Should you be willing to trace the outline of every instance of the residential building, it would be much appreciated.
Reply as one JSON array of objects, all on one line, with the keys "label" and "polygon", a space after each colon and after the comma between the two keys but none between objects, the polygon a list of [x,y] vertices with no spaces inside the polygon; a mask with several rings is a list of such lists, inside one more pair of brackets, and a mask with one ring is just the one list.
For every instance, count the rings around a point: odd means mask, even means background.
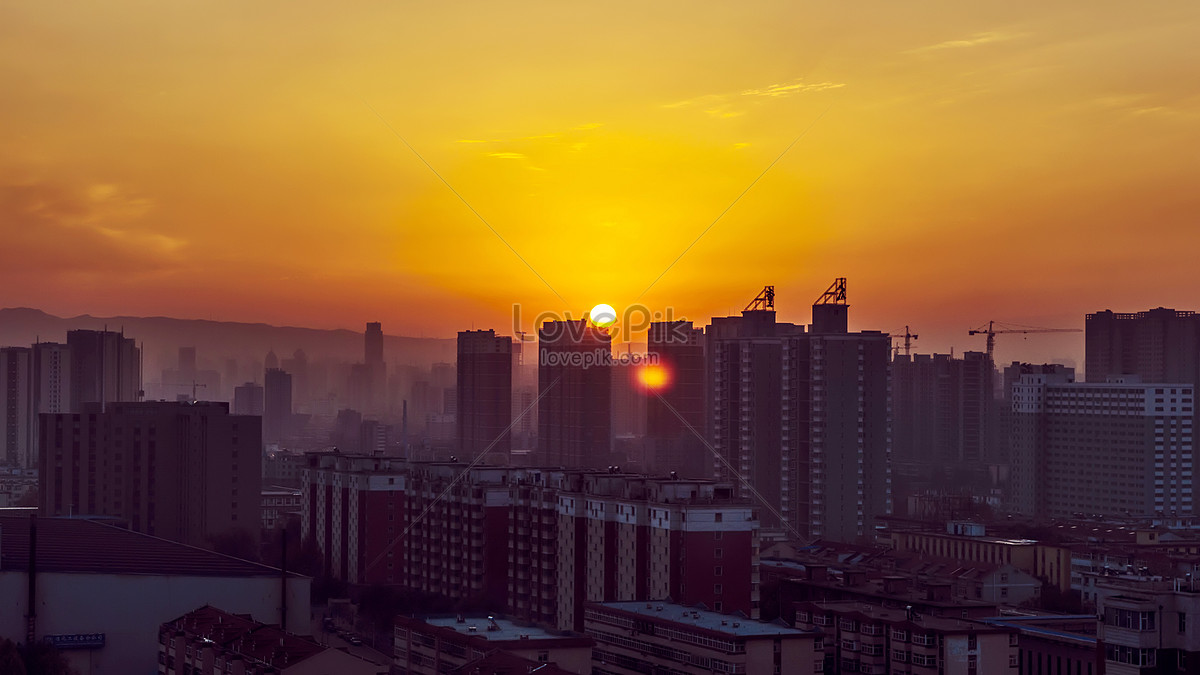
[{"label": "residential building", "polygon": [[512,419],[513,359],[513,343],[511,338],[496,335],[494,329],[458,332],[456,404],[452,412],[456,415],[458,448],[463,457],[475,458],[485,451],[508,457],[512,448],[512,437],[510,426]]},{"label": "residential building", "polygon": [[264,382],[264,404],[262,416],[262,439],[265,444],[279,443],[291,430],[291,422],[293,410],[292,395],[292,378],[290,374],[277,368],[269,368],[265,371]]},{"label": "residential building", "polygon": [[897,355],[892,361],[893,459],[897,461],[914,461],[934,464],[961,463],[975,465],[994,460],[998,409],[994,392],[994,368],[984,352],[967,352],[960,358],[944,354]]},{"label": "residential building", "polygon": [[79,411],[86,403],[100,403],[102,410],[107,402],[129,402],[141,400],[142,394],[141,351],[132,338],[126,338],[123,334],[106,330],[72,330],[67,333],[67,344],[70,351],[70,411]]},{"label": "residential building", "polygon": [[772,289],[769,304],[753,303],[738,317],[715,318],[706,331],[710,440],[718,455],[715,465],[717,476],[737,480],[743,497],[753,497],[764,504],[764,525],[785,528],[797,539],[824,538],[851,542],[873,536],[876,516],[891,513],[889,358],[889,336],[876,331],[849,332],[845,279],[839,279],[812,305],[812,325],[806,327],[776,322]]},{"label": "residential building", "polygon": [[36,452],[34,448],[36,407],[33,377],[33,350],[25,347],[2,347],[0,351],[0,465],[13,468],[31,468],[31,462],[36,462]]},{"label": "residential building", "polygon": [[259,384],[252,382],[248,382],[234,388],[233,413],[239,415],[249,415],[262,416],[264,412],[264,388]]},{"label": "residential building", "polygon": [[748,675],[808,674],[824,672],[823,637],[819,631],[795,629],[775,622],[768,623],[709,610],[702,605],[695,607],[668,602],[611,602],[587,604],[585,633],[595,641],[592,674],[597,675],[637,675],[643,673],[741,673]]},{"label": "residential building", "polygon": [[857,602],[805,602],[796,606],[796,628],[823,631],[826,672],[911,675],[935,672],[946,675],[1008,675],[1019,670],[1019,632],[1013,628],[962,619],[925,615],[915,609],[885,607]]},{"label": "residential building", "polygon": [[117,402],[102,410],[100,404],[90,404],[82,412],[41,415],[40,506],[43,515],[62,516],[81,514],[117,518],[133,530],[201,546],[209,544],[213,537],[240,529],[255,533],[260,527],[261,450],[259,417],[229,415],[227,402]]},{"label": "residential building", "polygon": [[498,652],[534,663],[533,669],[517,675],[533,672],[542,673],[541,667],[557,668],[576,675],[589,675],[592,671],[592,638],[557,633],[533,626],[520,624],[499,616],[460,616],[454,617],[434,617],[422,619],[399,616],[394,621],[394,672],[404,675],[438,675],[466,668],[463,672],[472,672],[468,665]]},{"label": "residential building", "polygon": [[1186,383],[1141,383],[1136,376],[1113,377],[1107,382],[1072,383],[1064,375],[1025,374],[1013,388],[1014,441],[1012,509],[1035,518],[1067,518],[1083,514],[1117,516],[1194,515],[1198,482],[1193,480],[1194,456],[1193,427],[1195,403],[1194,386]]},{"label": "residential building", "polygon": [[612,439],[611,380],[611,338],[605,330],[591,325],[585,320],[546,321],[539,330],[539,348],[538,455],[540,465],[568,468],[604,468],[611,464]]},{"label": "residential building", "polygon": [[694,327],[690,321],[651,322],[648,334],[648,355],[657,358],[657,365],[647,366],[657,369],[662,382],[649,384],[646,399],[647,431],[647,449],[650,457],[649,468],[658,473],[674,473],[685,478],[710,478],[713,474],[713,459],[705,441],[706,426],[705,403],[705,351],[704,329]]}]

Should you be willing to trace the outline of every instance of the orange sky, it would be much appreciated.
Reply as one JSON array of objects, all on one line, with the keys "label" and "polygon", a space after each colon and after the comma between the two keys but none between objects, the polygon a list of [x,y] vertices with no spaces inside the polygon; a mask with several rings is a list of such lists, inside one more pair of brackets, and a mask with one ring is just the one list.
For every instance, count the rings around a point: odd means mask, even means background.
[{"label": "orange sky", "polygon": [[[835,276],[849,276],[852,326],[891,331],[912,325],[921,351],[983,348],[965,329],[993,320],[1081,328],[1083,312],[1105,308],[1133,311],[1161,305],[1200,310],[1197,264],[1200,162],[1199,5],[1195,2],[911,3],[695,2],[578,3],[548,2],[120,2],[100,4],[5,3],[0,9],[0,306],[35,306],[57,314],[152,314],[351,328],[380,319],[388,333],[445,335],[472,325],[510,331],[511,306],[579,313],[598,301],[626,307],[807,127],[811,130],[641,300],[698,322],[742,308],[765,283],[775,284],[780,318],[807,323],[808,306]],[[999,338],[997,360],[1081,356],[1082,335]],[[566,306],[405,147],[401,134],[563,298]]]}]

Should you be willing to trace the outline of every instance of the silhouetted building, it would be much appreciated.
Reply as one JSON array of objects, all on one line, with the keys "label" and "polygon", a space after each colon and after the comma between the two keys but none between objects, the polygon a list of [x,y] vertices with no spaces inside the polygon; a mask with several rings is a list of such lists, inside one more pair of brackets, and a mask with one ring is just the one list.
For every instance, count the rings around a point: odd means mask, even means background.
[{"label": "silhouetted building", "polygon": [[132,338],[127,338],[121,333],[108,331],[72,330],[67,333],[67,344],[71,353],[71,386],[70,409],[78,412],[85,403],[101,403],[138,401],[142,393],[141,352]]},{"label": "silhouetted building", "polygon": [[240,415],[264,416],[264,387],[252,382],[248,382],[235,388],[234,395],[233,414]]},{"label": "silhouetted building", "polygon": [[715,318],[706,331],[711,441],[719,456],[715,465],[716,475],[738,480],[743,498],[755,497],[767,507],[762,516],[764,525],[789,527],[797,536],[850,541],[872,534],[875,516],[891,513],[889,402],[889,336],[878,331],[849,332],[844,280],[839,280],[812,307],[812,328],[775,322],[775,311],[754,304],[737,317]]},{"label": "silhouetted building", "polygon": [[240,529],[255,533],[259,528],[261,457],[260,419],[256,417],[230,415],[226,403],[143,402],[139,403],[110,403],[103,412],[96,403],[77,413],[41,415],[40,506],[43,514],[57,516],[77,514],[114,517],[125,522],[132,530],[196,545],[207,545],[212,537]]},{"label": "silhouetted building", "polygon": [[384,363],[382,326],[380,322],[370,322],[366,324],[366,329],[364,335],[364,363],[370,366],[382,366]]},{"label": "silhouetted building", "polygon": [[180,347],[178,351],[178,360],[176,369],[163,369],[161,379],[161,386],[178,400],[222,400],[221,375],[217,370],[197,370],[197,353],[195,347]]},{"label": "silhouetted building", "polygon": [[539,390],[541,397],[538,407],[538,441],[541,463],[569,468],[600,468],[609,466],[612,445],[611,410],[612,379],[611,368],[611,338],[605,330],[592,326],[585,320],[547,321],[539,330]]},{"label": "silhouetted building", "polygon": [[967,351],[960,360],[945,354],[897,355],[892,363],[893,429],[892,454],[895,461],[918,461],[938,464],[959,463],[978,465],[996,458],[994,450],[998,409],[994,393],[994,371],[985,353]]},{"label": "silhouetted building", "polygon": [[1172,382],[1194,384],[1200,383],[1200,313],[1161,308],[1135,313],[1115,313],[1110,310],[1088,314],[1085,321],[1086,333],[1085,375],[1088,382],[1105,382],[1109,377],[1125,375],[1139,375],[1144,382]]},{"label": "silhouetted building", "polygon": [[1074,383],[1069,372],[1024,374],[1013,390],[1012,508],[1017,512],[1040,519],[1073,517],[1081,514],[1109,516],[1194,516],[1197,484],[1193,479],[1194,454],[1192,438],[1195,402],[1195,386],[1185,383],[1142,383],[1137,376],[1113,377],[1107,382]]},{"label": "silhouetted building", "polygon": [[705,424],[705,373],[704,330],[694,327],[690,321],[652,322],[648,334],[648,354],[657,357],[658,363],[646,377],[661,378],[661,382],[647,380],[646,409],[647,448],[650,455],[649,466],[658,473],[677,472],[681,477],[704,478],[713,476],[713,459],[704,442]]},{"label": "silhouetted building", "polygon": [[70,412],[72,385],[71,351],[68,345],[60,343],[38,343],[33,345],[34,371],[33,375],[36,391],[36,409],[38,413],[49,413]]},{"label": "silhouetted building", "polygon": [[458,448],[465,458],[474,458],[486,450],[507,456],[511,453],[512,389],[512,341],[510,337],[496,336],[494,329],[458,332],[457,355],[456,415]]},{"label": "silhouetted building", "polygon": [[290,431],[293,408],[292,403],[292,379],[290,374],[280,369],[266,369],[264,380],[264,402],[262,426],[262,439],[264,443],[279,443]]},{"label": "silhouetted building", "polygon": [[36,435],[34,429],[36,413],[33,374],[33,350],[26,347],[2,347],[0,351],[0,464],[11,467],[33,468],[36,454],[33,444]]}]

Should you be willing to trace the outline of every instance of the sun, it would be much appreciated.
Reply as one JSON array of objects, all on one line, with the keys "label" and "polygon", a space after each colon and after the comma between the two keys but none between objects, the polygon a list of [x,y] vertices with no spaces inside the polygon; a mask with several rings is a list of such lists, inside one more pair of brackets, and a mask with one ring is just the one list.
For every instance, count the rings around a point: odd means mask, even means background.
[{"label": "sun", "polygon": [[607,328],[613,325],[616,321],[616,313],[614,308],[607,304],[601,303],[593,307],[589,313],[589,321],[595,326],[601,328]]},{"label": "sun", "polygon": [[653,391],[657,391],[663,389],[669,384],[670,378],[668,369],[661,365],[653,364],[642,366],[638,373],[638,378],[641,384],[646,390]]}]

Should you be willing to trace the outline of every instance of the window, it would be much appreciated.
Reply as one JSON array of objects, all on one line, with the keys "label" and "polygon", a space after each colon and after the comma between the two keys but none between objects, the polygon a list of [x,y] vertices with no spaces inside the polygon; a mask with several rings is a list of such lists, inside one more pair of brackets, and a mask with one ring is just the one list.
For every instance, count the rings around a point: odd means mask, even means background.
[{"label": "window", "polygon": [[968,634],[968,650],[974,650],[978,648],[978,643],[976,634]]},{"label": "window", "polygon": [[714,595],[721,595],[723,592],[723,588],[721,584],[716,584],[714,585],[714,589],[713,591]]},{"label": "window", "polygon": [[714,576],[718,577],[723,576],[723,568],[720,566],[715,566],[714,569]]},{"label": "window", "polygon": [[545,663],[549,661],[549,651],[539,651],[537,657],[538,655],[538,662]]},{"label": "window", "polygon": [[1178,612],[1178,633],[1186,633],[1186,616],[1187,616],[1185,612]]},{"label": "window", "polygon": [[721,548],[717,548],[715,549],[714,550],[714,558],[718,559],[723,558],[723,549]]},{"label": "window", "polygon": [[714,517],[714,522],[722,522],[723,520],[723,514],[721,513],[716,513]]}]

